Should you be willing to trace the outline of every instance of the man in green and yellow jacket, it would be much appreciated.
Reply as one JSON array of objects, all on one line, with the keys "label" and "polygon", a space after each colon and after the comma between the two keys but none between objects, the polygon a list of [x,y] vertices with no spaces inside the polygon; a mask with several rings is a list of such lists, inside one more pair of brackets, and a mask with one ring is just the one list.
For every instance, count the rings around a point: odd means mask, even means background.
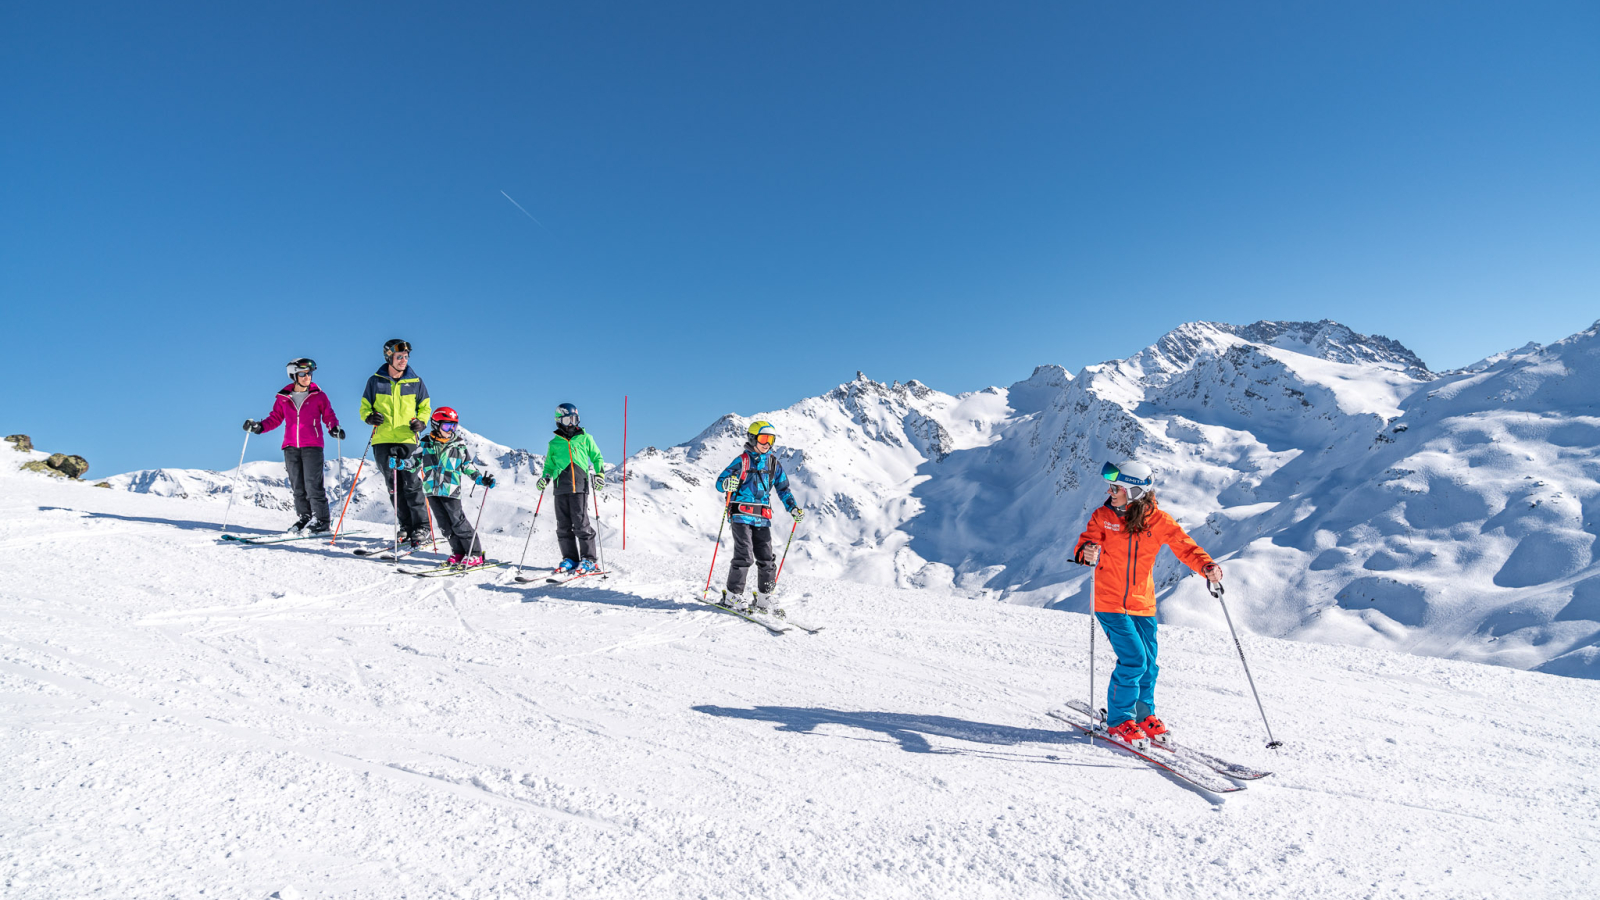
[{"label": "man in green and yellow jacket", "polygon": [[[417,445],[418,435],[426,429],[431,412],[431,403],[425,383],[409,366],[410,344],[402,339],[392,339],[384,344],[385,363],[368,379],[360,405],[361,419],[374,426],[372,446],[375,461],[396,511],[400,539],[416,547],[430,538],[429,520],[421,479],[415,471],[396,470],[390,461],[410,458]],[[397,483],[400,497],[395,495]]]}]

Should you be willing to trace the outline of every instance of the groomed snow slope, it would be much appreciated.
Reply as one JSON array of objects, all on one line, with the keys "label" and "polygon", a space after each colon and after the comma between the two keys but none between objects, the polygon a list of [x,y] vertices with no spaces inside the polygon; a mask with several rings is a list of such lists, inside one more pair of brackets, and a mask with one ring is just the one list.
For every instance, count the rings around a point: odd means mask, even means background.
[{"label": "groomed snow slope", "polygon": [[[506,571],[427,581],[321,546],[238,547],[216,542],[224,502],[109,491],[12,471],[0,466],[0,722],[0,883],[8,900],[70,897],[648,897],[652,898],[1571,897],[1593,888],[1600,823],[1592,749],[1600,739],[1600,703],[1589,681],[1386,652],[1247,637],[1247,651],[1283,751],[1271,753],[1226,634],[1164,627],[1161,713],[1192,743],[1277,773],[1222,801],[1196,792],[1118,751],[1088,742],[1042,714],[1065,696],[1085,694],[1087,621],[1080,615],[920,590],[783,575],[790,609],[827,630],[779,637],[690,601],[704,576],[704,557],[609,553],[619,574],[607,583],[540,591],[510,587]],[[234,520],[251,531],[282,527],[283,512],[239,507]],[[492,554],[515,555],[517,537],[490,535]],[[553,560],[547,529],[534,538],[538,562]]]}]

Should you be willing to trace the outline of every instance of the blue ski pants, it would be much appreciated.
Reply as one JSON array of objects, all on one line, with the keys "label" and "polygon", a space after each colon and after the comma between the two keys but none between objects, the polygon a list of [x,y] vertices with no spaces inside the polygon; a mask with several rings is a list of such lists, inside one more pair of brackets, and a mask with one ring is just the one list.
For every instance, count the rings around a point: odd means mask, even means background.
[{"label": "blue ski pants", "polygon": [[1154,691],[1159,669],[1157,663],[1157,617],[1097,612],[1095,615],[1113,648],[1117,659],[1108,690],[1108,725],[1114,727],[1130,719],[1141,721],[1155,712]]}]

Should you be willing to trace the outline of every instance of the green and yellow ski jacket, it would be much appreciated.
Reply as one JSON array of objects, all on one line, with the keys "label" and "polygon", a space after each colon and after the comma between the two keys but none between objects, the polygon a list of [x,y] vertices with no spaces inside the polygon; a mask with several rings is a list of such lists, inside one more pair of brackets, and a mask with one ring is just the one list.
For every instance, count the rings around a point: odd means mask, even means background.
[{"label": "green and yellow ski jacket", "polygon": [[410,422],[415,418],[427,422],[431,414],[431,402],[426,386],[409,365],[399,380],[390,378],[386,362],[369,379],[361,399],[360,418],[364,421],[374,410],[384,416],[384,422],[377,427],[372,439],[373,444],[416,444],[417,438],[410,428]]}]

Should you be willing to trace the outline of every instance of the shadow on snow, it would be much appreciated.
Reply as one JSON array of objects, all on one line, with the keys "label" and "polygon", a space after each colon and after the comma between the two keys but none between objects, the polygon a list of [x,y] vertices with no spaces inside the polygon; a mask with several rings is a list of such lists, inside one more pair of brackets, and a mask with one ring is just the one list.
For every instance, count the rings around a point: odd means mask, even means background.
[{"label": "shadow on snow", "polygon": [[822,708],[760,706],[749,709],[702,705],[693,707],[695,711],[719,717],[778,723],[778,731],[812,733],[820,726],[834,724],[880,733],[897,741],[903,751],[919,753],[956,753],[962,751],[934,748],[928,740],[929,736],[956,739],[973,743],[1001,746],[1032,744],[1078,745],[1086,742],[1081,732],[1023,728],[970,721],[943,716],[930,716],[884,712],[852,712]]}]

